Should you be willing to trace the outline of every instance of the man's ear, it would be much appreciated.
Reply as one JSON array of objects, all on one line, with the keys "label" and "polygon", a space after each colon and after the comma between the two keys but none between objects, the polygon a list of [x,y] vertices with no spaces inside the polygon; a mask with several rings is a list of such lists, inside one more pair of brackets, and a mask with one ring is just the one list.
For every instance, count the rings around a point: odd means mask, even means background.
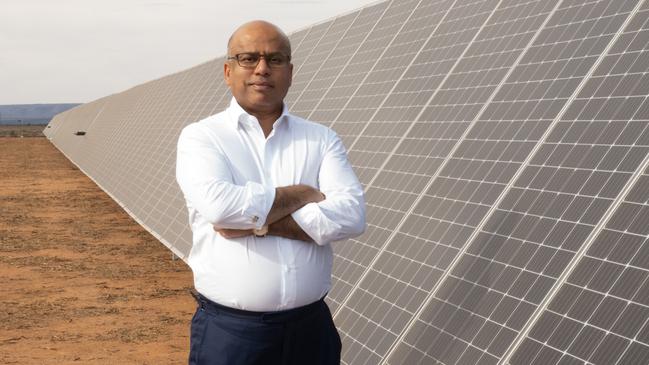
[{"label": "man's ear", "polygon": [[231,71],[230,64],[226,61],[224,64],[224,79],[227,85],[229,86],[231,85],[230,76]]}]

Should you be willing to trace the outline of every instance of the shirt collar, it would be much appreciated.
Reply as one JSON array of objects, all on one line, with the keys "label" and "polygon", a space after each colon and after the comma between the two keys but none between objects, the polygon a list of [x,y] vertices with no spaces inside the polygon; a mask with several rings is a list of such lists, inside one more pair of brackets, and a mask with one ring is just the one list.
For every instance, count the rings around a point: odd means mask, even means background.
[{"label": "shirt collar", "polygon": [[[257,121],[256,117],[249,114],[240,106],[234,97],[232,97],[228,111],[230,117],[230,121],[235,129],[242,123],[252,120]],[[273,129],[288,121],[290,114],[288,113],[288,109],[286,103],[283,103],[282,112],[279,118],[275,121],[273,125]]]}]

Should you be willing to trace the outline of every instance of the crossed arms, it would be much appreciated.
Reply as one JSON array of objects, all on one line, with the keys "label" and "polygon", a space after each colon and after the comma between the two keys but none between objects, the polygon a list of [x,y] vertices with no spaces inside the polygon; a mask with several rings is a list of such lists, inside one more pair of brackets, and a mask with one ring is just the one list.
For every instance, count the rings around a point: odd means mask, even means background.
[{"label": "crossed arms", "polygon": [[[202,126],[194,123],[183,130],[178,142],[176,172],[176,177],[189,207],[199,213],[205,221],[211,223],[217,232],[227,238],[236,238],[252,234],[252,229],[268,225],[270,235],[315,242],[320,245],[359,235],[365,230],[365,204],[362,188],[349,163],[341,140],[331,130],[326,136],[326,143],[321,164],[315,167],[319,189],[306,185],[294,185],[275,188],[252,181],[236,184],[231,169],[231,163],[221,146],[217,145]],[[237,166],[242,167],[238,161]]]},{"label": "crossed arms", "polygon": [[[292,217],[291,214],[305,205],[312,202],[317,203],[325,199],[325,195],[316,189],[307,185],[293,185],[275,189],[275,197],[270,211],[266,219],[266,224],[268,224],[268,234],[302,241],[313,242],[312,238],[302,230],[302,229]],[[254,234],[252,229],[235,229],[219,228],[215,225],[213,229],[226,238],[239,238]]]}]

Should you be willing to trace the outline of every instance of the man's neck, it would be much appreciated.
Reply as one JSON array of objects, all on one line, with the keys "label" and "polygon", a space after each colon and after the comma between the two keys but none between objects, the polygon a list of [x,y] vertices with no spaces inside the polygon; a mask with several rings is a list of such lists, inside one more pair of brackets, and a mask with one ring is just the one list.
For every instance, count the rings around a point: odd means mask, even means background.
[{"label": "man's neck", "polygon": [[273,128],[273,125],[277,119],[281,116],[281,112],[277,114],[267,115],[255,115],[264,133],[264,135],[267,139]]},{"label": "man's neck", "polygon": [[266,113],[264,112],[251,112],[253,113],[247,111],[250,115],[254,116],[258,121],[264,133],[264,135],[267,139],[273,128],[273,125],[282,114],[283,110],[281,106],[280,109],[276,111]]}]

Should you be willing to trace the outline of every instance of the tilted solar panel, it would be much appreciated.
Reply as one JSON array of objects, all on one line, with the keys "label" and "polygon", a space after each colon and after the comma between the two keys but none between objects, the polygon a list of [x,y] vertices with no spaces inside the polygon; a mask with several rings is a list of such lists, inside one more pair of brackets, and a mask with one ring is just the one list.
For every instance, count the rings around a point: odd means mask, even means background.
[{"label": "tilted solar panel", "polygon": [[[644,0],[397,0],[377,3],[291,34],[295,76],[286,101],[293,112],[331,127],[341,136],[366,193],[368,226],[365,235],[335,245],[333,288],[327,298],[343,340],[343,364],[641,364],[649,357],[649,122],[649,4]],[[185,258],[191,248],[186,209],[174,177],[175,143],[182,127],[226,108],[231,96],[222,80],[223,57],[75,108],[56,116],[44,132],[49,139],[140,223],[178,255]]]},{"label": "tilted solar panel", "polygon": [[[547,147],[548,153],[541,154],[535,163],[542,165],[557,165],[554,152],[565,145],[570,146],[571,153],[564,153],[564,165],[569,164],[574,173],[589,174],[579,192],[581,208],[571,212],[567,210],[561,218],[574,221],[581,220],[596,225],[565,273],[565,278],[540,314],[540,318],[529,325],[531,329],[511,359],[510,364],[580,364],[586,362],[605,364],[639,364],[649,362],[649,281],[649,245],[647,241],[649,225],[647,170],[649,146],[649,114],[646,103],[649,41],[649,7],[645,5],[631,19],[557,126],[557,130]],[[599,219],[604,207],[598,208],[596,212],[591,209],[599,199],[611,199],[610,207],[603,219]]]}]

